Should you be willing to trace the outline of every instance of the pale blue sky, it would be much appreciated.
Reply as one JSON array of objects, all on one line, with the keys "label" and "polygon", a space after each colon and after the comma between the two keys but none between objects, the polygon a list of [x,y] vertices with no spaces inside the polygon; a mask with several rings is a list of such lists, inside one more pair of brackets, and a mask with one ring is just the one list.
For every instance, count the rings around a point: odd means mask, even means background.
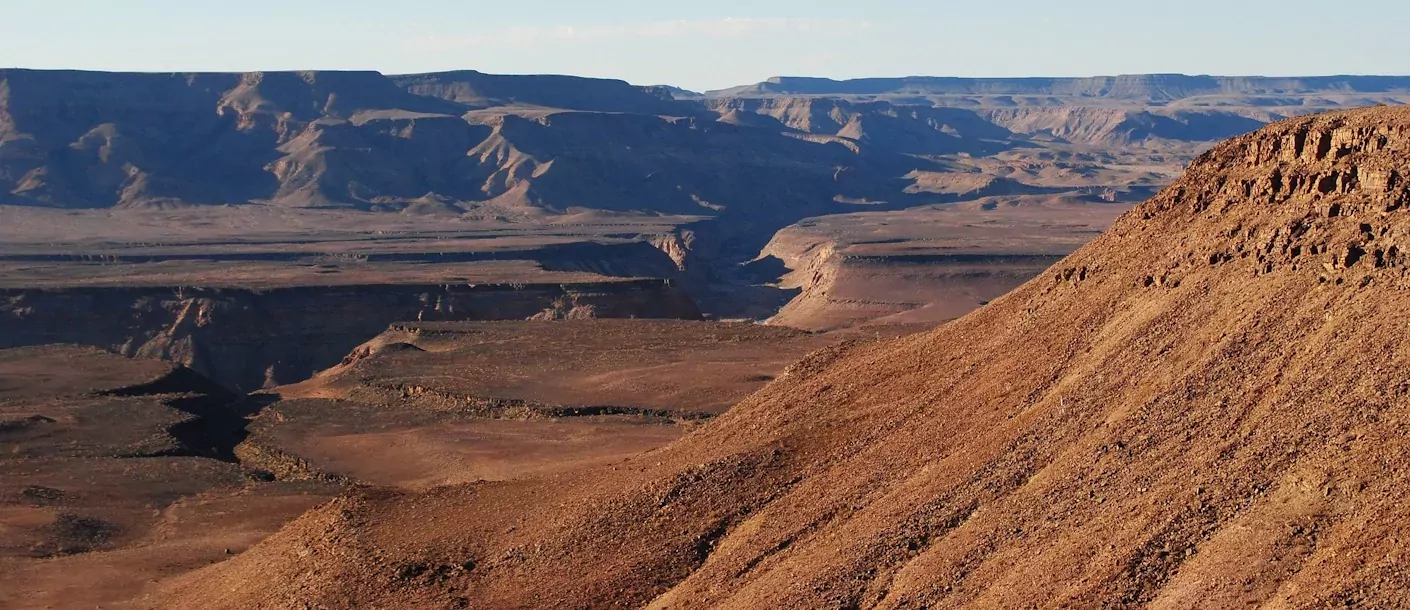
[{"label": "pale blue sky", "polygon": [[1155,72],[1252,75],[1410,74],[1410,4],[1401,0],[1186,0],[1155,2],[1104,0],[1031,0],[954,2],[935,0],[719,0],[684,3],[665,0],[351,0],[340,2],[303,0],[0,0],[0,67],[162,71],[234,71],[292,69],[367,69],[399,73],[469,68],[498,73],[558,73],[621,78],[639,84],[673,84],[699,90],[755,82],[774,75],[849,77],[923,75],[988,76],[1076,76]]}]

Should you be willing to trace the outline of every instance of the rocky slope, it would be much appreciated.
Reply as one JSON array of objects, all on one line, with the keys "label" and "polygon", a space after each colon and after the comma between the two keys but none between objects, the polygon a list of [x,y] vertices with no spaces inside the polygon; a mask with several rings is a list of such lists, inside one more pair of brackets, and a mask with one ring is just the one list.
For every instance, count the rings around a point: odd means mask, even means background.
[{"label": "rocky slope", "polygon": [[65,343],[97,346],[129,356],[156,358],[179,363],[242,392],[300,381],[339,362],[350,350],[386,329],[393,322],[408,321],[507,320],[611,317],[699,319],[700,313],[693,303],[666,280],[625,280],[575,284],[519,285],[399,285],[286,287],[265,290],[180,287],[16,289],[0,290],[0,348]]},{"label": "rocky slope", "polygon": [[954,324],[898,341],[843,346],[813,355],[719,419],[673,445],[587,474],[449,488],[416,495],[369,491],[323,506],[240,557],[182,579],[149,603],[171,608],[199,598],[212,607],[268,607],[294,604],[459,607],[603,606],[864,607],[1150,606],[1178,608],[1246,605],[1399,607],[1409,604],[1404,497],[1409,487],[1406,393],[1410,315],[1403,306],[1410,232],[1410,110],[1376,109],[1286,121],[1219,146],[1195,162],[1185,176],[1046,274]]}]

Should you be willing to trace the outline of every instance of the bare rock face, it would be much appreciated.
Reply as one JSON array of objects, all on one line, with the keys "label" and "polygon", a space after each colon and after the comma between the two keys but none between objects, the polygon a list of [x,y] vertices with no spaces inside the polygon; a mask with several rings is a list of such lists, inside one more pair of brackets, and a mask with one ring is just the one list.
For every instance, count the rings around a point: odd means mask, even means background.
[{"label": "bare rock face", "polygon": [[1059,607],[1406,606],[1410,587],[1406,471],[1410,326],[1402,252],[1410,225],[1410,109],[1381,108],[1286,121],[1215,147],[1169,189],[1125,215],[1111,230],[1040,277],[967,317],[929,333],[893,341],[842,345],[813,355],[719,419],[666,448],[604,468],[548,478],[438,490],[421,496],[367,492],[319,508],[242,556],[171,585],[150,602],[175,607],[197,597],[214,607],[262,607],[304,603],[439,607],[601,606],[860,607]]}]

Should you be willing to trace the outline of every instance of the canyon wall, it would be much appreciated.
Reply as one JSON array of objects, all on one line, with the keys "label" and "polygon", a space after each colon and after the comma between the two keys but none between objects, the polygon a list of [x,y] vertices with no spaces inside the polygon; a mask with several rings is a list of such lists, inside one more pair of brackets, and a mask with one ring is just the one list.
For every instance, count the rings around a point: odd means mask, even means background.
[{"label": "canyon wall", "polygon": [[229,387],[244,392],[299,381],[340,361],[349,351],[399,321],[522,320],[594,317],[699,319],[700,314],[694,303],[667,280],[635,280],[572,284],[512,285],[400,285],[299,287],[264,290],[176,287],[27,289],[0,290],[0,348],[61,343],[92,345],[129,356],[159,358],[183,364]]}]

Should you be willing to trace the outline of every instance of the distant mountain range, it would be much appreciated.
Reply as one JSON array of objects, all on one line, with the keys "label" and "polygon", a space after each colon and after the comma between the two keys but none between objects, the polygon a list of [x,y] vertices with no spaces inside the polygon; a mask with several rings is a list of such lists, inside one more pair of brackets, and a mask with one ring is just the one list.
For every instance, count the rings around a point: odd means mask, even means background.
[{"label": "distant mountain range", "polygon": [[259,203],[407,212],[449,212],[514,217],[587,210],[781,219],[832,212],[861,201],[898,206],[941,201],[906,188],[915,172],[948,171],[947,156],[996,154],[1016,147],[1073,146],[1105,151],[1134,147],[1187,155],[1212,141],[1249,131],[1274,118],[1326,109],[1410,100],[1410,77],[1253,78],[1158,75],[1087,78],[968,79],[926,77],[845,81],[788,77],[705,95],[669,87],[637,87],[622,81],[561,76],[507,76],[468,71],[392,76],[372,72],[116,73],[0,69],[0,204],[77,208]]},{"label": "distant mountain range", "polygon": [[1166,102],[1201,96],[1304,96],[1320,94],[1348,95],[1355,94],[1410,94],[1410,76],[1329,76],[1307,77],[1207,76],[1193,76],[1178,74],[1149,74],[1072,78],[1035,77],[1017,78],[905,77],[843,80],[803,77],[776,77],[760,83],[705,93],[707,97],[772,96],[786,95],[865,96],[914,95],[927,96],[1045,96]]}]

